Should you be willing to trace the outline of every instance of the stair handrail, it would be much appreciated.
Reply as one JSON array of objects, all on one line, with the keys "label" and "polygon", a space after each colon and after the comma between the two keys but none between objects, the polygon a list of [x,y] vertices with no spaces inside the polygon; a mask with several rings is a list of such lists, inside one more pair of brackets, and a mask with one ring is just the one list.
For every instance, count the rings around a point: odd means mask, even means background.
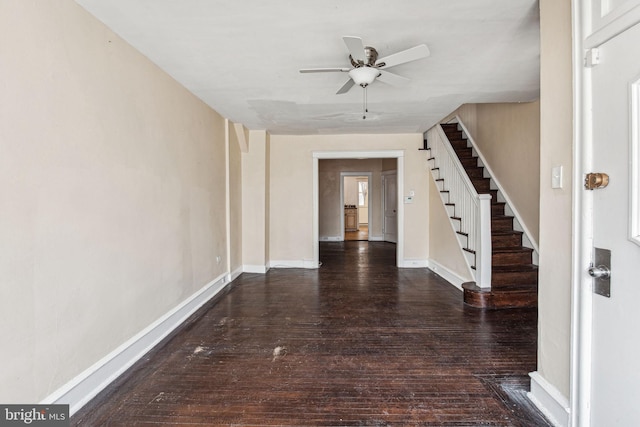
[{"label": "stair handrail", "polygon": [[522,219],[522,217],[516,208],[494,173],[491,169],[482,152],[471,134],[463,122],[459,115],[456,115],[446,122],[449,123],[457,123],[460,127],[469,142],[495,185],[509,207],[520,226],[535,253],[538,254],[539,252],[537,241],[533,239],[532,234]]},{"label": "stair handrail", "polygon": [[[428,131],[428,139],[431,146],[431,155],[440,171],[444,171],[444,182],[448,189],[449,195],[456,206],[460,205],[461,231],[466,233],[468,237],[467,244],[469,249],[475,251],[475,278],[477,286],[483,288],[491,288],[491,194],[478,194],[442,127],[439,123]],[[445,158],[440,157],[439,154],[443,154]],[[464,259],[469,263],[467,258]]]}]

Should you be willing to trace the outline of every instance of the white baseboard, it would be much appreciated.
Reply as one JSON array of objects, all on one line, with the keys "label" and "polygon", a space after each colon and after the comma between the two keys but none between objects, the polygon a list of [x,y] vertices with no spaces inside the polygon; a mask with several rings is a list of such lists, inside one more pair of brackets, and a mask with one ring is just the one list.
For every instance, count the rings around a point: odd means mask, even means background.
[{"label": "white baseboard", "polygon": [[227,277],[227,282],[231,282],[233,281],[241,275],[244,271],[243,266],[240,266],[230,274]]},{"label": "white baseboard", "polygon": [[319,268],[318,263],[311,260],[274,260],[269,262],[269,268],[298,268],[311,269],[315,269]]},{"label": "white baseboard", "polygon": [[[320,238],[319,236],[319,241],[324,242],[341,242],[345,240],[340,236],[321,236]],[[369,235],[368,237],[368,241],[384,241],[384,236],[380,235],[379,236]]]},{"label": "white baseboard", "polygon": [[243,265],[242,270],[247,273],[257,273],[264,274],[270,269],[266,266],[264,265]]},{"label": "white baseboard", "polygon": [[457,288],[462,290],[462,284],[466,282],[473,281],[473,279],[466,279],[442,265],[433,259],[429,259],[427,263],[427,268],[428,268],[435,273]]},{"label": "white baseboard", "polygon": [[528,375],[531,377],[531,391],[526,395],[534,404],[547,418],[555,427],[566,427],[569,425],[570,413],[568,400],[552,385],[537,372],[532,372]]},{"label": "white baseboard", "polygon": [[401,268],[427,268],[428,266],[428,260],[424,259],[404,259],[399,266]]},{"label": "white baseboard", "polygon": [[73,379],[45,398],[40,404],[69,404],[71,416],[75,413],[159,343],[190,316],[224,288],[228,283],[229,274],[225,273],[205,286],[150,325],[131,338]]},{"label": "white baseboard", "polygon": [[319,241],[326,242],[338,242],[343,241],[343,240],[342,236],[321,236],[319,239]]}]

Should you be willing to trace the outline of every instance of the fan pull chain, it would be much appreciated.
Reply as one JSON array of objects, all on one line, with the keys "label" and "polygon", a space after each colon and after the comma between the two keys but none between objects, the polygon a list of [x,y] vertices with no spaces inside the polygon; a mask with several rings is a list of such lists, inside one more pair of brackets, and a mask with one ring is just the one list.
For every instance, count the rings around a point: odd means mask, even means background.
[{"label": "fan pull chain", "polygon": [[363,88],[363,120],[366,119],[366,113],[368,112],[367,103],[367,86],[369,85],[364,85]]}]

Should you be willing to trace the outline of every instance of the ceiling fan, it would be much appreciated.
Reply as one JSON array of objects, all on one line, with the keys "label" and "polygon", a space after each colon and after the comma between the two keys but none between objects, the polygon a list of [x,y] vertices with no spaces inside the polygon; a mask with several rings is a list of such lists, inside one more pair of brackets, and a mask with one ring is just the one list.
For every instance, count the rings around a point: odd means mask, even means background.
[{"label": "ceiling fan", "polygon": [[409,79],[387,71],[387,69],[398,65],[428,57],[431,53],[426,45],[422,44],[379,59],[377,49],[364,45],[361,38],[352,36],[344,36],[343,40],[350,54],[349,59],[353,68],[322,68],[300,69],[300,73],[335,72],[348,72],[350,79],[335,94],[343,94],[347,92],[356,84],[364,89],[363,95],[364,99],[363,104],[364,114],[362,119],[366,118],[367,107],[366,94],[366,88],[376,80],[395,86],[399,86],[407,83]]}]

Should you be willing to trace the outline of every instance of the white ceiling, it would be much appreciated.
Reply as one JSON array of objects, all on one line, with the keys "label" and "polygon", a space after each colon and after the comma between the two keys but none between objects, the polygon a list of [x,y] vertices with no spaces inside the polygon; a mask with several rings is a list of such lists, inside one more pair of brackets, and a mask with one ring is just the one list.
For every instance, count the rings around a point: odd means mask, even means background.
[{"label": "white ceiling", "polygon": [[[220,114],[251,129],[265,129],[273,134],[409,133],[424,131],[464,103],[513,102],[533,101],[539,97],[539,8],[536,0],[181,0],[75,0]],[[361,37],[366,45],[376,48],[380,58],[425,42],[431,51],[430,57],[394,67],[389,70],[412,80],[405,87],[394,87],[375,81],[368,89],[369,116],[362,120],[362,89],[356,86],[343,96],[334,94],[348,79],[347,73],[299,74],[299,68],[328,67],[349,67],[348,51],[342,40],[345,35]]]}]

